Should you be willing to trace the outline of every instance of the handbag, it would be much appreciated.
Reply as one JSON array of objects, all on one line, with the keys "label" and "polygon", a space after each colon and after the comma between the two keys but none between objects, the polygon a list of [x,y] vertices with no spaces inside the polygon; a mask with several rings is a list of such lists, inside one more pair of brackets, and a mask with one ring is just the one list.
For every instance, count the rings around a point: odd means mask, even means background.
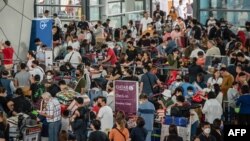
[{"label": "handbag", "polygon": [[150,77],[149,78],[148,74],[146,74],[148,78],[152,92],[154,93],[152,94],[156,94],[160,92],[160,88],[158,86],[154,87],[152,85]]}]

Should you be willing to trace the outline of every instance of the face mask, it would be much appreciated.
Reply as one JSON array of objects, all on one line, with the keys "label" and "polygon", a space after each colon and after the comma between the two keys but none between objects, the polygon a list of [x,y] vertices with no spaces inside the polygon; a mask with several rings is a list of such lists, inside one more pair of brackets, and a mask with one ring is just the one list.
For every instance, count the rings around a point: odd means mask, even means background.
[{"label": "face mask", "polygon": [[79,77],[80,75],[81,74],[76,74],[76,77]]},{"label": "face mask", "polygon": [[204,128],[204,133],[206,134],[210,134],[211,130],[210,128],[206,128],[205,130]]},{"label": "face mask", "polygon": [[187,94],[192,96],[194,93],[192,92],[187,92],[189,93]]},{"label": "face mask", "polygon": [[168,46],[163,46],[163,49],[166,49],[167,47]]},{"label": "face mask", "polygon": [[143,102],[141,101],[139,101],[139,104],[143,104]]},{"label": "face mask", "polygon": [[48,80],[51,80],[52,78],[51,74],[50,76],[49,74],[47,77]]},{"label": "face mask", "polygon": [[169,21],[173,19],[169,18],[168,18]]},{"label": "face mask", "polygon": [[179,82],[174,83],[178,86],[182,83],[180,82]]}]

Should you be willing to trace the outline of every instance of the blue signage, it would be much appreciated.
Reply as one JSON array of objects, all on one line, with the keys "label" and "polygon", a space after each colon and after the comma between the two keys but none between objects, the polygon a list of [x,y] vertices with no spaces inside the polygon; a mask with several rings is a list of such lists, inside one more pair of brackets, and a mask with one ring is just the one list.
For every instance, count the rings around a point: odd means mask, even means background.
[{"label": "blue signage", "polygon": [[29,50],[37,51],[36,50],[36,46],[34,42],[35,39],[38,38],[40,39],[43,44],[47,45],[48,48],[52,48],[53,37],[52,32],[52,24],[53,20],[51,19],[44,19],[38,18],[40,19],[36,19],[32,20],[31,39],[30,37],[30,46]]}]

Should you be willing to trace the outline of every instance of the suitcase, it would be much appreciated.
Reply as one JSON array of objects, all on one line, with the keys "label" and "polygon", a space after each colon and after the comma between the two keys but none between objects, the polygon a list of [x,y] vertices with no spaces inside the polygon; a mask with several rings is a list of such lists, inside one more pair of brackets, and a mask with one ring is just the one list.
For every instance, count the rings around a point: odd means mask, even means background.
[{"label": "suitcase", "polygon": [[188,118],[182,117],[176,117],[170,116],[166,116],[165,119],[164,123],[165,125],[169,125],[173,124],[177,126],[186,127],[187,127],[188,123]]}]

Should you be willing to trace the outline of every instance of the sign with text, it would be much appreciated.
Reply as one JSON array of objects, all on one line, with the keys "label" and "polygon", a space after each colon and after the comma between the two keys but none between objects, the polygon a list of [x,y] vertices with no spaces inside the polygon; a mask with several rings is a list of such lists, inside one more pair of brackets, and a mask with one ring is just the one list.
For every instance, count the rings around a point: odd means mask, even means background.
[{"label": "sign with text", "polygon": [[245,140],[249,140],[250,136],[250,125],[225,125],[224,128],[224,140],[240,139]]},{"label": "sign with text", "polygon": [[115,110],[118,111],[123,111],[127,114],[135,114],[137,113],[138,101],[138,91],[139,85],[138,87],[138,82],[134,81],[128,81],[118,80],[114,82],[115,94]]}]

